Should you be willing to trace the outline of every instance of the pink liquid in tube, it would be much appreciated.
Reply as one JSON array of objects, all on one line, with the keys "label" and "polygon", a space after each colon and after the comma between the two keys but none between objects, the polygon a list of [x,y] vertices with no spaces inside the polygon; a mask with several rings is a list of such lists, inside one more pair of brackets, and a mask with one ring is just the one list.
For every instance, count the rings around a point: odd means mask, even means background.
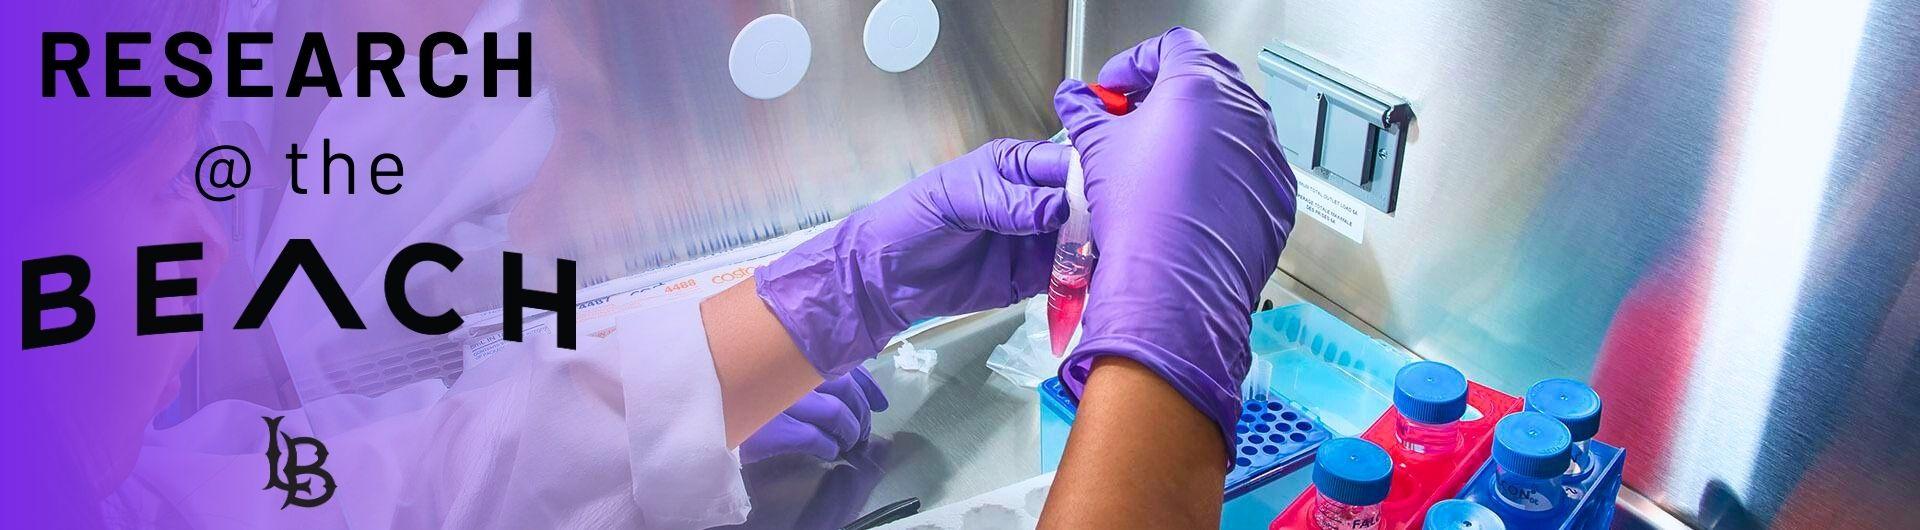
[{"label": "pink liquid in tube", "polygon": [[1051,274],[1048,295],[1048,313],[1050,341],[1054,357],[1059,358],[1064,356],[1079,325],[1097,255],[1091,236],[1087,204],[1084,192],[1084,175],[1076,152],[1070,152],[1069,170],[1066,184],[1071,215],[1058,233],[1059,243]]},{"label": "pink liquid in tube", "polygon": [[1091,243],[1062,243],[1058,248],[1048,291],[1048,314],[1050,337],[1053,355],[1057,358],[1063,356],[1079,323],[1084,306],[1094,260]]}]

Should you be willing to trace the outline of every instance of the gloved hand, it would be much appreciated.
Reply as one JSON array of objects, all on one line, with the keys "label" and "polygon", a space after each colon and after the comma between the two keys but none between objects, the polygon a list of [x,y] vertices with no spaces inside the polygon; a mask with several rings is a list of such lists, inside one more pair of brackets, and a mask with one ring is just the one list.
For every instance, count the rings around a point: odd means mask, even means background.
[{"label": "gloved hand", "polygon": [[746,439],[739,446],[742,463],[751,463],[786,454],[805,454],[829,462],[869,438],[871,413],[884,411],[889,404],[865,368],[857,367],[852,371],[836,379],[826,381]]},{"label": "gloved hand", "polygon": [[915,320],[1006,306],[1044,290],[1050,271],[1056,232],[1069,212],[1062,185],[1068,161],[1066,147],[1046,142],[999,139],[932,170],[756,271],[757,292],[818,372],[829,379],[878,354],[887,341]]},{"label": "gloved hand", "polygon": [[1230,444],[1237,417],[1239,386],[1250,364],[1250,315],[1294,224],[1296,183],[1275,138],[1270,111],[1229,60],[1210,50],[1198,32],[1176,27],[1108,60],[1096,80],[1105,88],[1128,95],[1136,108],[1123,116],[1111,115],[1085,83],[1069,80],[1058,88],[1054,103],[1083,162],[1094,242],[1100,253],[1084,311],[1082,341],[1061,367],[1062,381],[1077,396],[1095,359],[1108,356],[1130,358],[1155,372],[1222,427],[1223,439]]}]

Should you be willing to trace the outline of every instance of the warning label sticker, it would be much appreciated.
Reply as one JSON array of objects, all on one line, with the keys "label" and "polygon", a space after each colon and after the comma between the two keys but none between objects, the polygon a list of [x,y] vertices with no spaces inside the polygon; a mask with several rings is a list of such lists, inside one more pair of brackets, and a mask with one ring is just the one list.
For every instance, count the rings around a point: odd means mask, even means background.
[{"label": "warning label sticker", "polygon": [[1301,175],[1298,180],[1298,212],[1332,228],[1337,232],[1356,243],[1361,243],[1364,237],[1366,216],[1372,207],[1311,175]]}]

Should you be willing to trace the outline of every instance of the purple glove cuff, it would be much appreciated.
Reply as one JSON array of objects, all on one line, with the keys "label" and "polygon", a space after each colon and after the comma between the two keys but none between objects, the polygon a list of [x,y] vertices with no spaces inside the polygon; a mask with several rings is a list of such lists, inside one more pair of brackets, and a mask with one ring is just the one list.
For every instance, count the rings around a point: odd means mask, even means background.
[{"label": "purple glove cuff", "polygon": [[1192,364],[1183,357],[1167,351],[1147,341],[1121,336],[1108,335],[1088,339],[1077,347],[1061,365],[1059,377],[1072,396],[1079,400],[1095,361],[1102,357],[1119,357],[1134,361],[1154,372],[1171,385],[1189,402],[1219,426],[1228,459],[1233,457],[1234,428],[1238,420],[1240,401],[1239,387],[1223,387],[1218,379],[1208,374],[1228,369],[1223,366],[1210,371]]},{"label": "purple glove cuff", "polygon": [[816,371],[829,380],[846,374],[861,362],[877,355],[891,337],[907,327],[907,322],[891,309],[866,303],[880,298],[862,294],[870,287],[859,272],[863,260],[853,252],[838,256],[836,249],[853,247],[848,234],[859,229],[859,220],[850,218],[826,234],[812,238],[766,266],[756,270],[756,293],[780,322]]}]

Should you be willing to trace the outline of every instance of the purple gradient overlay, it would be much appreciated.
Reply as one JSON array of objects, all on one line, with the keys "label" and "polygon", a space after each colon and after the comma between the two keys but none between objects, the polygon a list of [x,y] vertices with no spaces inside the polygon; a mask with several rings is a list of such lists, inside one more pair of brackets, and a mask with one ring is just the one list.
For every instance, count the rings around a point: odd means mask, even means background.
[{"label": "purple gradient overlay", "polygon": [[[2,18],[0,65],[7,189],[0,191],[4,256],[0,256],[0,341],[8,345],[0,373],[0,527],[25,528],[232,526],[343,527],[358,519],[338,502],[312,509],[281,508],[284,492],[267,489],[266,430],[255,411],[290,411],[282,430],[321,437],[394,413],[360,401],[324,408],[312,404],[327,393],[313,360],[408,333],[394,323],[379,292],[384,263],[404,243],[431,241],[454,244],[466,255],[477,285],[497,285],[501,237],[476,237],[480,243],[441,240],[443,233],[419,231],[453,203],[480,212],[527,186],[549,146],[550,120],[534,119],[541,97],[481,99],[477,79],[456,99],[426,98],[414,84],[407,98],[331,99],[318,90],[298,98],[229,99],[222,96],[224,36],[232,30],[274,31],[267,69],[248,78],[282,93],[302,31],[327,30],[338,73],[351,97],[354,30],[390,30],[412,44],[428,31],[472,31],[483,2],[470,0],[411,3],[403,10],[372,0],[332,3],[320,8],[296,2],[140,1],[82,0],[20,4]],[[22,261],[57,255],[79,255],[91,265],[91,284],[86,291],[97,319],[90,334],[76,343],[22,351]],[[313,238],[371,329],[340,331],[303,278],[282,295],[265,330],[232,329],[266,265],[288,238]],[[322,136],[354,156],[362,174],[375,152],[394,151],[406,162],[405,192],[391,197],[363,192],[356,196],[291,198],[285,190],[285,149],[293,141],[311,154],[306,171],[316,171]],[[201,242],[204,259],[161,267],[160,278],[196,277],[199,296],[161,300],[160,314],[205,313],[205,332],[135,336],[136,246]],[[214,143],[247,143],[254,179],[240,201],[215,203],[196,194],[189,168]],[[161,76],[181,72],[168,64],[161,43],[183,30],[213,38],[214,94],[186,100],[167,93]],[[40,35],[49,30],[85,34],[93,49],[83,75],[92,97],[75,98],[63,79],[56,97],[41,97]],[[153,43],[128,47],[125,54],[141,59],[141,70],[126,81],[155,87],[148,98],[104,98],[104,31],[150,32]],[[261,19],[260,9],[304,10],[266,27],[242,27]],[[223,520],[195,510],[220,506],[263,518]],[[72,322],[73,311],[44,312],[47,326]],[[506,168],[466,179],[475,163]],[[447,303],[423,298],[423,311],[437,314]],[[529,272],[531,288],[550,288]],[[459,134],[464,130],[499,131],[498,135]],[[420,400],[439,399],[429,388]]]}]

